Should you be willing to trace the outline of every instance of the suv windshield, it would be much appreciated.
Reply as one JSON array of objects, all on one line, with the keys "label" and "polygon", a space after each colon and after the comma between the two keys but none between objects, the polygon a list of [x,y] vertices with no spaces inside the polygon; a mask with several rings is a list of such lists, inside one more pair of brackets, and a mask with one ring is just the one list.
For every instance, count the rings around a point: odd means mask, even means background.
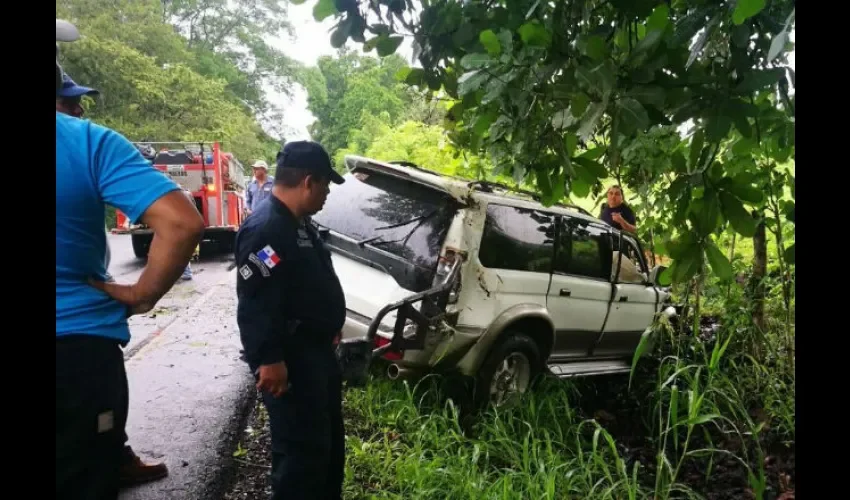
[{"label": "suv windshield", "polygon": [[457,205],[451,197],[442,192],[415,182],[376,172],[360,170],[344,175],[346,183],[333,187],[323,209],[312,218],[317,223],[358,242],[362,246],[370,246],[390,253],[420,268],[431,270],[436,268],[442,243],[456,209]]}]

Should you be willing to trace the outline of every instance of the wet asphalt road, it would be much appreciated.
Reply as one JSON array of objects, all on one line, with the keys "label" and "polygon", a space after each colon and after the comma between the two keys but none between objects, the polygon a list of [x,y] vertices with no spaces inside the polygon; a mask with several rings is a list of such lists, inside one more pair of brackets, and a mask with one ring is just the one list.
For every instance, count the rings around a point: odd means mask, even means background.
[{"label": "wet asphalt road", "polygon": [[[192,264],[194,275],[191,281],[179,281],[150,314],[130,318],[131,340],[124,352],[129,383],[130,407],[127,425],[128,442],[144,460],[164,461],[171,471],[168,478],[123,491],[120,500],[145,500],[166,499],[183,500],[216,498],[226,478],[223,467],[228,466],[254,394],[252,380],[245,365],[239,358],[241,346],[235,319],[235,276],[231,255],[215,255]],[[134,282],[141,273],[145,261],[133,255],[129,235],[110,235],[108,239],[112,254],[109,270],[118,282]]]}]

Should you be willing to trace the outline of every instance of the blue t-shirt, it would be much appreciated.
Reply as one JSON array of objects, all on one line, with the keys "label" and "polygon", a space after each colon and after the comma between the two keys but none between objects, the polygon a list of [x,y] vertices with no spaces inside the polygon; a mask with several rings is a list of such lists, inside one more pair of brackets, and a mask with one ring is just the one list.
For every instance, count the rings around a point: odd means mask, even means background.
[{"label": "blue t-shirt", "polygon": [[126,316],[127,307],[87,284],[87,278],[106,279],[106,234],[104,230],[105,208],[108,204],[120,210],[135,224],[154,201],[171,191],[179,189],[176,183],[154,168],[128,140],[113,130],[56,112],[56,335],[81,334],[99,335],[127,342],[130,337]]}]

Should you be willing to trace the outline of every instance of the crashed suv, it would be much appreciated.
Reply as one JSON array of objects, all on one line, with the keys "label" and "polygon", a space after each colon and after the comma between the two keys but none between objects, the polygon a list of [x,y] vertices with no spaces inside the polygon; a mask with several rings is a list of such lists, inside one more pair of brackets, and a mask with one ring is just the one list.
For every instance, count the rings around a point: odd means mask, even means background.
[{"label": "crashed suv", "polygon": [[381,358],[389,362],[387,373],[392,378],[436,372],[461,374],[474,381],[473,399],[497,405],[527,390],[535,376],[547,372],[559,377],[627,372],[637,348],[659,314],[675,314],[669,303],[669,292],[656,282],[662,266],[649,270],[639,241],[576,207],[560,205],[545,207],[530,194],[487,182],[470,182],[429,172],[407,163],[388,163],[357,156],[347,156],[345,184],[334,186],[322,211],[311,218],[329,248],[347,300],[347,316],[337,352],[347,380],[363,379],[370,361]]}]

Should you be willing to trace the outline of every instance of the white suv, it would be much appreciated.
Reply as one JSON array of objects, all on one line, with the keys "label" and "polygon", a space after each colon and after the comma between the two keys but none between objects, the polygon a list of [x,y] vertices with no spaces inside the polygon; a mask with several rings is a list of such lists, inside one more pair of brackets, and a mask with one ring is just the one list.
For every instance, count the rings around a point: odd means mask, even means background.
[{"label": "white suv", "polygon": [[530,194],[486,182],[472,182],[436,174],[406,163],[394,164],[356,156],[347,156],[346,183],[333,187],[324,208],[312,218],[332,253],[334,266],[345,292],[348,312],[338,353],[347,379],[362,377],[373,356],[389,360],[388,374],[392,378],[434,371],[459,373],[475,379],[476,400],[500,404],[509,396],[524,392],[536,375],[547,371],[559,377],[627,372],[642,337],[648,334],[657,314],[674,314],[667,291],[656,283],[661,266],[649,271],[639,242],[577,207],[559,205],[545,208]]}]

